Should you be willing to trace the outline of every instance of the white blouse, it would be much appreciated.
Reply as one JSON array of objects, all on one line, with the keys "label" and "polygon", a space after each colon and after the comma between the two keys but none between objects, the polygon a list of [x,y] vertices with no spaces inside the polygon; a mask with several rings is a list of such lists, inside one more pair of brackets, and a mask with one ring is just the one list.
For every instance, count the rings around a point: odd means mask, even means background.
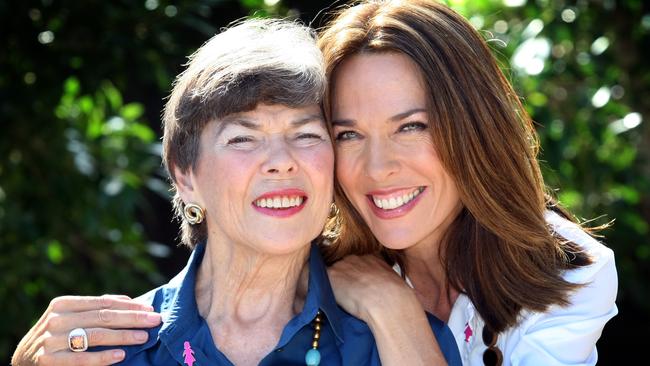
[{"label": "white blouse", "polygon": [[[570,295],[571,306],[563,307],[554,304],[545,312],[522,311],[518,325],[498,335],[497,345],[503,354],[503,365],[595,365],[597,360],[596,342],[600,336],[607,321],[617,314],[615,302],[617,291],[617,277],[613,251],[603,245],[583,231],[576,225],[549,210],[544,217],[561,236],[578,244],[591,256],[593,263],[588,266],[566,271],[563,277],[569,282],[587,284]],[[484,322],[467,296],[460,293],[452,308],[448,325],[454,335],[464,365],[483,365],[482,357],[486,347],[481,338]],[[407,284],[412,285],[407,277]]]}]

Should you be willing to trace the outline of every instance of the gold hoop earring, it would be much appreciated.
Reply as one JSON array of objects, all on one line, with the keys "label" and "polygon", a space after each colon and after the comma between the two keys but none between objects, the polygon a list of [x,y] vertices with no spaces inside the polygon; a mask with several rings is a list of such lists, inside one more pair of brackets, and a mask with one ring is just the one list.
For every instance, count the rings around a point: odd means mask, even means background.
[{"label": "gold hoop earring", "polygon": [[199,205],[192,203],[186,203],[183,210],[183,215],[185,219],[189,224],[194,225],[202,223],[204,219],[205,213],[203,209]]}]

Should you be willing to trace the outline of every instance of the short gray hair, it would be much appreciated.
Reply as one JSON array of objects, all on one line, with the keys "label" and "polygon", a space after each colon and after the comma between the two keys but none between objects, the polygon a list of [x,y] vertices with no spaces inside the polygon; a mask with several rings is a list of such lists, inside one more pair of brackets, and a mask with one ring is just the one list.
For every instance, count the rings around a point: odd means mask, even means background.
[{"label": "short gray hair", "polygon": [[[207,123],[234,113],[253,110],[258,104],[281,104],[290,107],[298,107],[320,103],[325,90],[326,78],[322,55],[316,44],[315,32],[302,24],[286,20],[257,18],[240,21],[214,36],[189,57],[187,67],[177,78],[163,114],[164,133],[163,138],[163,162],[173,182],[175,181],[174,171],[178,169],[184,172],[195,167],[199,157],[199,144],[201,132]],[[176,215],[181,221],[182,242],[192,247],[208,237],[205,223],[191,226],[182,218],[184,204],[176,191],[173,201]]]}]

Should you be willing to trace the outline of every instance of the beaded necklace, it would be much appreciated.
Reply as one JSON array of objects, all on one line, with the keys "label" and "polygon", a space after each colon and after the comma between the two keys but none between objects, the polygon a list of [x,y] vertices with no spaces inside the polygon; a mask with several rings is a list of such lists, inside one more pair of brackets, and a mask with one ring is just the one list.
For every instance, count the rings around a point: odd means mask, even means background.
[{"label": "beaded necklace", "polygon": [[308,350],[305,356],[305,361],[307,366],[319,366],[321,358],[320,353],[318,349],[320,337],[322,319],[320,310],[319,310],[313,322],[314,332],[312,344],[312,348]]}]

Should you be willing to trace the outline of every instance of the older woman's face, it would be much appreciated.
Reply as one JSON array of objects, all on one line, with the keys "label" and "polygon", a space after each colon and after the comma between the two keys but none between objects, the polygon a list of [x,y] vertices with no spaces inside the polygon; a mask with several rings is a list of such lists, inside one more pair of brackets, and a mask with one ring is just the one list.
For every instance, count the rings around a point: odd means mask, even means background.
[{"label": "older woman's face", "polygon": [[426,92],[417,67],[409,57],[395,53],[356,55],[343,62],[338,68],[335,75],[332,103],[332,116],[337,156],[337,177],[346,195],[382,244],[392,249],[404,249],[422,242],[435,242],[454,219],[461,206],[455,183],[443,167],[434,146],[429,128],[436,121],[430,121],[426,109]]},{"label": "older woman's face", "polygon": [[197,168],[179,179],[179,191],[185,202],[195,202],[205,208],[209,239],[214,238],[252,247],[256,251],[271,254],[285,254],[302,248],[320,233],[328,214],[333,192],[333,151],[319,106],[313,105],[295,109],[280,105],[258,105],[254,110],[230,115],[220,120],[209,123],[201,133],[200,152]]}]

